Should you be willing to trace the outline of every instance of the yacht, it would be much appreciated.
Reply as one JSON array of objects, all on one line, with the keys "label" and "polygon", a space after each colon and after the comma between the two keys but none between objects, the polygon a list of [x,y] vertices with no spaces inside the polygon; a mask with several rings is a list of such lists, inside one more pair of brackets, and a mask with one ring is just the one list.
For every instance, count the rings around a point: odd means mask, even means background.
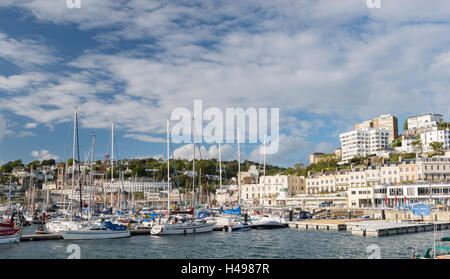
[{"label": "yacht", "polygon": [[110,239],[130,237],[130,232],[125,225],[120,225],[114,224],[110,221],[106,221],[103,225],[93,224],[88,224],[84,227],[80,229],[74,230],[70,230],[61,232],[63,239],[68,240],[81,240],[104,239]]},{"label": "yacht", "polygon": [[175,223],[159,224],[152,226],[151,235],[181,235],[192,234],[205,233],[212,232],[214,227],[215,223],[199,222],[195,222],[188,221],[181,223]]}]

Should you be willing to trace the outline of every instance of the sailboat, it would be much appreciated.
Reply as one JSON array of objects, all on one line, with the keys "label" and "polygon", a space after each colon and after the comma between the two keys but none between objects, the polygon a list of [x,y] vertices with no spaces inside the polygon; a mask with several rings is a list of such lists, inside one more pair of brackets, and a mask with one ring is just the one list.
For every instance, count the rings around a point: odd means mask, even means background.
[{"label": "sailboat", "polygon": [[80,229],[76,230],[72,230],[61,232],[63,239],[68,240],[81,240],[104,239],[112,239],[130,237],[130,232],[125,225],[120,225],[114,224],[110,221],[107,221],[100,225],[89,223],[88,224],[84,223],[86,225]]},{"label": "sailboat", "polygon": [[[120,225],[114,224],[110,221],[102,222],[104,223],[98,224],[92,223],[90,217],[87,222],[80,223],[80,227],[74,230],[69,230],[60,232],[64,240],[78,240],[101,239],[112,239],[119,238],[130,237],[130,232],[125,225]],[[80,208],[82,208],[82,204],[81,197],[82,199],[81,189],[80,185]],[[93,143],[95,142],[95,133],[94,136]]]},{"label": "sailboat", "polygon": [[194,221],[187,221],[183,219],[174,218],[170,217],[170,178],[170,142],[169,121],[167,121],[167,173],[168,201],[167,208],[168,206],[167,220],[165,224],[159,224],[152,226],[151,235],[182,235],[204,233],[212,232],[214,227],[214,223],[210,223]]},{"label": "sailboat", "polygon": [[[48,223],[44,227],[46,232],[55,233],[60,233],[64,231],[76,230],[82,227],[81,221],[73,220],[73,208],[74,200],[75,164],[76,163],[75,156],[77,140],[78,123],[77,122],[77,106],[74,109],[74,120],[73,125],[74,123],[73,130],[74,131],[73,138],[72,171],[72,195],[70,203],[70,218],[55,219]],[[80,198],[80,204],[81,202],[81,196]]]}]

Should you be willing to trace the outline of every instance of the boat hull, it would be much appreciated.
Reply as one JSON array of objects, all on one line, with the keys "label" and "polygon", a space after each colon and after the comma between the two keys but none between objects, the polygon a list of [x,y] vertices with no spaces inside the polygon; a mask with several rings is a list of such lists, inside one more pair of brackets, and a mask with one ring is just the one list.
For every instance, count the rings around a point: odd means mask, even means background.
[{"label": "boat hull", "polygon": [[156,225],[152,227],[152,231],[151,232],[152,235],[182,235],[191,234],[208,233],[213,231],[214,225],[213,223],[205,223],[207,224],[196,225],[188,226],[190,225],[185,226],[179,225],[181,226],[169,225]]},{"label": "boat hull", "polygon": [[228,230],[233,232],[236,231],[247,231],[251,229],[253,227],[250,225],[246,225],[248,226],[241,226],[229,227]]},{"label": "boat hull", "polygon": [[265,222],[262,222],[258,224],[256,224],[253,226],[257,228],[255,229],[269,229],[286,228],[287,226],[288,225],[275,221],[269,221]]},{"label": "boat hull", "polygon": [[130,237],[130,233],[127,229],[127,231],[121,231],[101,230],[77,230],[73,231],[69,231],[61,232],[63,239],[68,240],[82,240],[103,239],[112,239]]},{"label": "boat hull", "polygon": [[10,229],[6,230],[0,230],[0,244],[15,243],[21,242],[20,241],[20,231],[13,229]]}]

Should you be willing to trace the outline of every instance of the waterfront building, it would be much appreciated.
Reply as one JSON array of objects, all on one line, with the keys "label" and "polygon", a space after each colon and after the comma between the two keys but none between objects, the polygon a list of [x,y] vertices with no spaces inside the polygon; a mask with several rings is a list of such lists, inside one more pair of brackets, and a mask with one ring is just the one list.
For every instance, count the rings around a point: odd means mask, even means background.
[{"label": "waterfront building", "polygon": [[363,128],[365,129],[354,130],[346,133],[340,134],[340,138],[342,151],[342,161],[347,162],[351,159],[357,156],[366,156],[377,153],[376,151],[385,149],[388,147],[389,133],[388,131],[383,129],[379,130],[374,128]]},{"label": "waterfront building", "polygon": [[450,181],[450,156],[446,155],[447,156],[435,156],[430,158],[422,157],[416,159],[416,161],[418,172],[418,177],[419,181],[438,182],[446,182]]},{"label": "waterfront building", "polygon": [[399,185],[382,185],[371,187],[350,188],[348,192],[348,206],[352,208],[375,207],[379,208],[384,206],[391,207],[397,206],[401,204],[405,204],[407,205],[420,203],[425,204],[430,203],[435,204],[450,205],[450,183],[431,183],[418,182]]},{"label": "waterfront building", "polygon": [[128,192],[154,192],[162,190],[167,188],[167,182],[154,182],[132,181],[117,181],[113,182],[107,181],[103,183],[106,193],[123,191]]},{"label": "waterfront building", "polygon": [[394,162],[381,165],[375,165],[353,168],[345,170],[322,172],[310,174],[310,173],[306,179],[306,193],[311,194],[327,193],[346,192],[349,188],[382,185],[390,185],[408,182],[414,182],[418,181],[419,173],[419,169],[416,164],[415,160],[405,160],[401,162]]},{"label": "waterfront building", "polygon": [[354,187],[348,189],[348,203],[349,207],[365,207],[372,206],[375,204],[374,195],[374,187]]},{"label": "waterfront building", "polygon": [[276,201],[277,197],[281,196],[290,197],[296,194],[300,193],[304,193],[305,189],[305,179],[303,176],[283,175],[277,175],[273,176],[265,176],[260,177],[260,184],[247,184],[241,185],[241,198],[247,203],[255,205],[276,205]]}]

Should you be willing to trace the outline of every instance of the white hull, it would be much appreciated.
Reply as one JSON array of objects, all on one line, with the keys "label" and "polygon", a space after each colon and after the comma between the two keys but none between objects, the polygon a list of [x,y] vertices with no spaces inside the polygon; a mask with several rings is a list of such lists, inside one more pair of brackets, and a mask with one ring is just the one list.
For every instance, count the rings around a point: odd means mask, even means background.
[{"label": "white hull", "polygon": [[63,239],[68,240],[80,240],[103,239],[110,239],[121,238],[130,237],[130,233],[127,229],[127,231],[123,231],[101,230],[76,230],[74,231],[69,231],[61,232]]},{"label": "white hull", "polygon": [[286,227],[286,223],[284,219],[275,217],[263,217],[258,221],[260,222],[255,222],[254,225],[257,229],[267,229],[282,228]]},{"label": "white hull", "polygon": [[16,243],[20,242],[20,233],[15,234],[10,236],[0,236],[0,244]]},{"label": "white hull", "polygon": [[54,233],[77,230],[81,229],[84,225],[80,222],[74,221],[69,221],[61,220],[63,221],[56,220],[46,224],[45,227],[46,231]]},{"label": "white hull", "polygon": [[157,225],[153,226],[152,229],[151,234],[154,235],[179,235],[192,234],[205,233],[212,232],[214,227],[214,223],[194,224],[188,224],[182,223],[184,224],[175,224]]}]

